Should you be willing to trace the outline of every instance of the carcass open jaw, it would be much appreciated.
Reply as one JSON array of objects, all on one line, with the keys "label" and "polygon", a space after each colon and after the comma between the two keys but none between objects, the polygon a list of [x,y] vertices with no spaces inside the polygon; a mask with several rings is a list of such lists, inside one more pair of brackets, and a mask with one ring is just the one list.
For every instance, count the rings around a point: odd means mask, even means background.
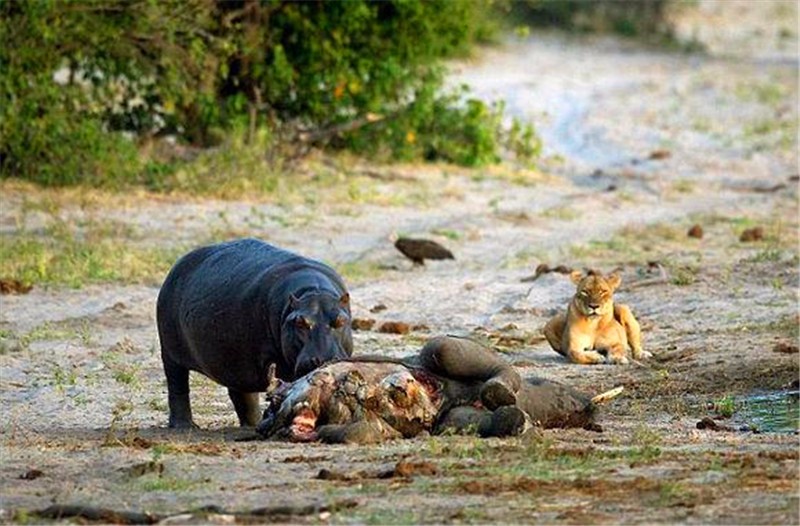
[{"label": "carcass open jaw", "polygon": [[317,434],[315,430],[318,416],[308,405],[303,404],[295,410],[293,419],[289,429],[290,433],[290,440],[298,442],[309,442],[317,440]]}]

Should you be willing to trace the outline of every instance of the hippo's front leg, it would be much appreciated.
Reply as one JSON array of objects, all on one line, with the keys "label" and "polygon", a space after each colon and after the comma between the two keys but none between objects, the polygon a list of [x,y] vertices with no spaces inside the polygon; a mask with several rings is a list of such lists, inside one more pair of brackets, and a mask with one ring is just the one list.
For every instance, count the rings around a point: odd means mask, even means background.
[{"label": "hippo's front leg", "polygon": [[259,423],[260,419],[258,393],[245,393],[228,388],[228,393],[230,398],[233,403],[236,412],[241,426],[245,426],[254,427]]}]

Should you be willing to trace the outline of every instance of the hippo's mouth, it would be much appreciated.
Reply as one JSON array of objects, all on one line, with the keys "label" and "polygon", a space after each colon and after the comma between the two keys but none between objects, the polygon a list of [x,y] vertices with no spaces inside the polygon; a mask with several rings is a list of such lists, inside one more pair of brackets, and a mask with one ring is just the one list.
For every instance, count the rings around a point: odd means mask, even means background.
[{"label": "hippo's mouth", "polygon": [[296,411],[289,429],[290,440],[298,442],[311,442],[317,439],[317,434],[315,431],[317,419],[318,418],[314,411],[308,405],[300,408]]}]

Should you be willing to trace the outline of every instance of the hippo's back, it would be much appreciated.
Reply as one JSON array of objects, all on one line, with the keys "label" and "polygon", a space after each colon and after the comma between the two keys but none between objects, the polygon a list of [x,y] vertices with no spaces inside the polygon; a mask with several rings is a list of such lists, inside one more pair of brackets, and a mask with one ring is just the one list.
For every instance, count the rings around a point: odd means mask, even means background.
[{"label": "hippo's back", "polygon": [[225,242],[196,249],[181,257],[171,270],[166,278],[159,296],[159,301],[168,300],[173,290],[180,289],[187,284],[193,284],[200,279],[205,287],[223,286],[229,284],[235,275],[237,282],[246,281],[275,267],[288,262],[305,260],[302,257],[259,240],[250,238]]}]

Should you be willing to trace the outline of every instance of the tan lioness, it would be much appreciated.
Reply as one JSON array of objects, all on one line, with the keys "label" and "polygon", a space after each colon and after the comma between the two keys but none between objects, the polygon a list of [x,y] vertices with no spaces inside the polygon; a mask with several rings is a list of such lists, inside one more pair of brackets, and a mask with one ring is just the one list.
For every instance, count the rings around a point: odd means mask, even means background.
[{"label": "tan lioness", "polygon": [[651,354],[642,349],[640,326],[627,305],[614,305],[613,293],[621,283],[619,274],[613,273],[605,277],[600,272],[590,271],[586,276],[579,271],[573,271],[569,276],[577,286],[577,290],[569,305],[566,313],[560,313],[548,322],[542,331],[553,349],[575,363],[584,364],[612,363],[621,364],[628,364],[627,350],[630,345],[634,359],[650,358]]}]

